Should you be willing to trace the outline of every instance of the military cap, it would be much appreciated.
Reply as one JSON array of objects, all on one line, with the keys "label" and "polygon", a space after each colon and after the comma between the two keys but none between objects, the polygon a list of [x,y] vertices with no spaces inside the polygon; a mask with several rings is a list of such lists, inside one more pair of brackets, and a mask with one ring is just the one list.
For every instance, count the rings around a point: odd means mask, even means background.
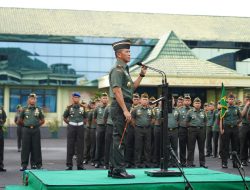
[{"label": "military cap", "polygon": [[95,98],[94,101],[96,102],[100,101],[100,98]]},{"label": "military cap", "polygon": [[213,105],[216,104],[212,101],[210,101],[208,105]]},{"label": "military cap", "polygon": [[121,40],[123,41],[119,41],[112,44],[112,46],[115,52],[116,51],[120,49],[130,49],[131,41],[129,40]]},{"label": "military cap", "polygon": [[86,101],[82,100],[81,103],[82,104],[86,104]]},{"label": "military cap", "polygon": [[228,98],[234,98],[236,97],[232,94],[234,93],[230,93],[228,96]]},{"label": "military cap", "polygon": [[35,93],[30,93],[29,96],[29,98],[32,97],[36,98],[37,97]]},{"label": "military cap", "polygon": [[105,92],[104,92],[100,95],[103,96],[107,96],[109,95]]},{"label": "military cap", "polygon": [[138,93],[134,93],[133,96],[133,98],[140,98],[139,94]]},{"label": "military cap", "polygon": [[81,97],[80,93],[78,92],[73,92],[72,95],[72,97]]},{"label": "military cap", "polygon": [[156,100],[154,96],[151,96],[150,99],[150,101],[152,101]]},{"label": "military cap", "polygon": [[19,103],[16,107],[16,109],[18,109],[22,107],[21,103],[20,105]]},{"label": "military cap", "polygon": [[179,100],[183,100],[183,96],[179,96],[178,99]]},{"label": "military cap", "polygon": [[245,98],[248,99],[250,99],[250,94],[245,94]]},{"label": "military cap", "polygon": [[204,104],[204,106],[208,106],[209,105],[206,101]]},{"label": "military cap", "polygon": [[193,102],[201,102],[200,98],[198,97],[196,97]]},{"label": "military cap", "polygon": [[141,98],[148,98],[148,94],[144,92],[145,93],[141,94]]},{"label": "military cap", "polygon": [[95,104],[95,100],[91,100],[90,99],[89,104]]},{"label": "military cap", "polygon": [[186,95],[185,94],[184,99],[190,99],[192,98],[188,95]]}]

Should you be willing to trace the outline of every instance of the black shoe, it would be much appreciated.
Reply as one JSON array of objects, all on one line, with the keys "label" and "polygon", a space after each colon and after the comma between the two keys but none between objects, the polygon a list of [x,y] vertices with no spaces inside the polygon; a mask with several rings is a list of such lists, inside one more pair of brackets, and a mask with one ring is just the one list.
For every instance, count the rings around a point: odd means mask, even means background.
[{"label": "black shoe", "polygon": [[88,164],[88,162],[89,161],[85,160],[84,159],[83,164]]},{"label": "black shoe", "polygon": [[227,169],[228,167],[226,163],[222,163],[222,168]]},{"label": "black shoe", "polygon": [[99,164],[97,162],[94,166],[95,168],[99,168]]},{"label": "black shoe", "polygon": [[0,168],[0,172],[6,172],[7,170],[5,168],[1,167]]},{"label": "black shoe", "polygon": [[129,174],[126,172],[122,172],[118,173],[112,173],[112,178],[126,179],[130,179],[135,178],[135,176],[131,174]]},{"label": "black shoe", "polygon": [[192,168],[197,166],[194,164],[190,164],[192,165],[187,165],[188,168]]},{"label": "black shoe", "polygon": [[36,165],[32,165],[31,168],[32,169],[37,169],[37,166]]},{"label": "black shoe", "polygon": [[20,171],[24,171],[27,170],[27,167],[24,166],[20,168]]},{"label": "black shoe", "polygon": [[95,165],[94,162],[91,162],[91,166],[94,166]]},{"label": "black shoe", "polygon": [[235,163],[233,163],[233,168],[238,168],[238,165]]},{"label": "black shoe", "polygon": [[151,165],[149,164],[145,164],[145,168],[151,168]]},{"label": "black shoe", "polygon": [[67,166],[65,170],[72,170],[72,166],[68,166],[68,168]]},{"label": "black shoe", "polygon": [[126,163],[126,168],[131,168],[132,166],[132,165],[128,163],[127,165]]},{"label": "black shoe", "polygon": [[211,155],[212,154],[208,153],[204,156],[206,157],[210,157]]},{"label": "black shoe", "polygon": [[200,167],[202,167],[206,169],[209,167],[204,164],[201,164]]},{"label": "black shoe", "polygon": [[187,167],[187,164],[185,163],[181,163],[181,167]]},{"label": "black shoe", "polygon": [[248,165],[247,161],[242,161],[242,166],[248,166]]},{"label": "black shoe", "polygon": [[113,173],[113,172],[110,168],[108,171],[108,177],[112,177]]},{"label": "black shoe", "polygon": [[84,170],[86,169],[82,166],[78,166],[77,169],[78,170]]},{"label": "black shoe", "polygon": [[103,168],[104,169],[106,170],[110,168],[109,167],[108,165],[104,165]]},{"label": "black shoe", "polygon": [[213,158],[217,158],[217,155],[213,155]]},{"label": "black shoe", "polygon": [[136,165],[136,168],[142,168],[144,167],[140,164]]}]

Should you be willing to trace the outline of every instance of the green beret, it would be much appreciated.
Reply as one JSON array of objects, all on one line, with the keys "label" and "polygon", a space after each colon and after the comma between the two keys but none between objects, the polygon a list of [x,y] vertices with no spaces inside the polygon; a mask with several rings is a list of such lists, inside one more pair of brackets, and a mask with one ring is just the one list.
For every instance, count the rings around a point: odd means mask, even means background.
[{"label": "green beret", "polygon": [[141,98],[148,98],[148,94],[147,93],[143,93],[142,95],[141,93]]},{"label": "green beret", "polygon": [[185,94],[184,99],[190,99],[192,98],[188,95],[186,95]]},{"label": "green beret", "polygon": [[154,96],[151,96],[150,99],[150,101],[152,101],[156,100]]},{"label": "green beret", "polygon": [[201,102],[200,98],[198,97],[196,97],[193,102]]},{"label": "green beret", "polygon": [[30,93],[29,96],[29,98],[32,97],[36,98],[37,97],[35,93]]},{"label": "green beret", "polygon": [[179,95],[178,100],[183,100],[183,98],[184,97],[180,96]]},{"label": "green beret", "polygon": [[140,98],[139,94],[138,93],[134,93],[133,96],[133,98]]},{"label": "green beret", "polygon": [[105,92],[104,91],[101,95],[102,97],[105,96],[105,97],[109,95]]}]

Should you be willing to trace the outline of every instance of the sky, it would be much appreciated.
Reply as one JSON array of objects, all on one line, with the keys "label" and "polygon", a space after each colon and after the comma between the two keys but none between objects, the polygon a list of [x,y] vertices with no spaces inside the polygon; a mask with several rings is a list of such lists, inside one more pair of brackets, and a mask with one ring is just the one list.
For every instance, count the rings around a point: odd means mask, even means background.
[{"label": "sky", "polygon": [[177,14],[200,15],[225,16],[250,17],[250,0],[120,0],[122,1],[114,0],[53,0],[0,0],[0,7],[8,7],[31,8],[61,9],[84,10],[109,11],[130,12],[158,13]]}]

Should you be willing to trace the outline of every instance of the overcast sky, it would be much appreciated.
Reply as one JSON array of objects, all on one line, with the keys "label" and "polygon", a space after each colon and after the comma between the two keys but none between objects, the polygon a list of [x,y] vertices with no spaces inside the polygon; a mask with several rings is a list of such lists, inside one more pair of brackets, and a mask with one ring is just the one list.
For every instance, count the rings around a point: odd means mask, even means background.
[{"label": "overcast sky", "polygon": [[231,16],[250,17],[250,0],[120,0],[122,1],[116,0],[55,0],[0,0],[0,7],[11,7],[34,8],[61,9],[89,10],[111,11],[134,12],[162,13],[177,14],[203,15],[224,16]]}]

